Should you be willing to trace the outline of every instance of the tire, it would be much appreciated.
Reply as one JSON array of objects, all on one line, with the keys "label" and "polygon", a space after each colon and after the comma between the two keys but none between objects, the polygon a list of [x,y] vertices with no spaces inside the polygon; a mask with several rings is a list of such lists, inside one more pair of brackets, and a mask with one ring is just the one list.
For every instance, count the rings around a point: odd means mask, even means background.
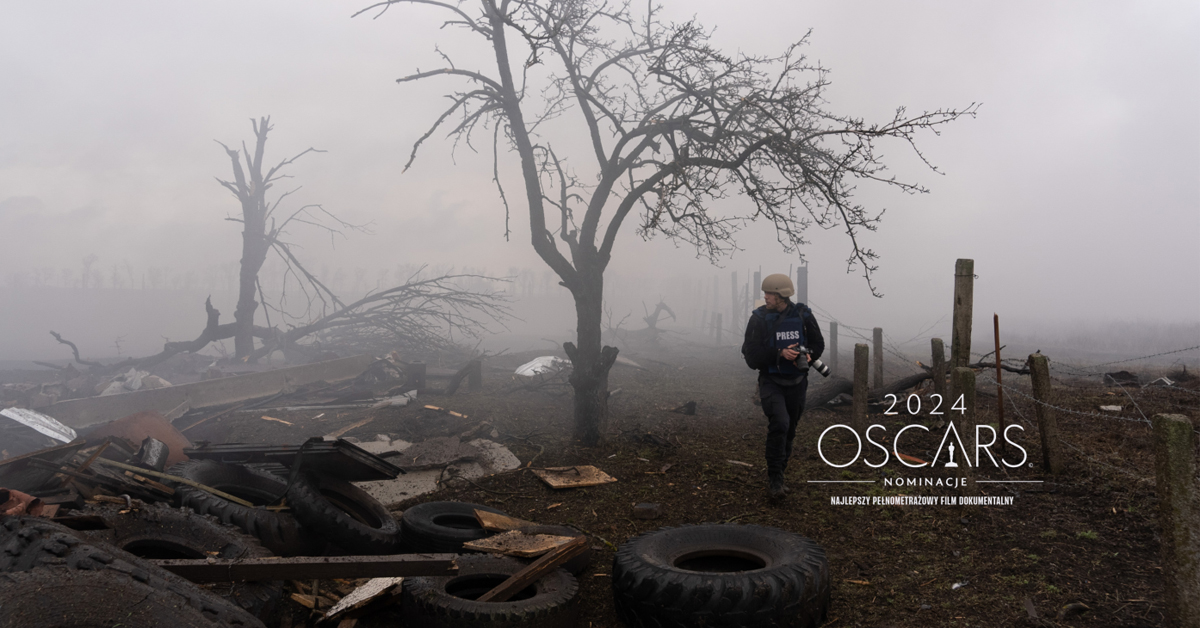
[{"label": "tire", "polygon": [[460,553],[464,543],[484,538],[493,534],[480,526],[474,514],[476,509],[499,514],[506,514],[501,511],[487,506],[460,502],[443,501],[419,504],[404,511],[400,520],[402,533],[407,551],[421,553]]},{"label": "tire", "polygon": [[509,601],[497,603],[476,602],[476,598],[526,567],[522,562],[510,558],[487,555],[469,555],[458,558],[459,573],[452,577],[411,577],[405,579],[402,594],[403,625],[418,628],[511,628],[534,626],[541,628],[568,628],[576,625],[578,618],[578,584],[574,577],[562,569],[556,570],[516,595]]},{"label": "tire", "polygon": [[[194,487],[180,484],[175,487],[178,505],[190,508],[200,514],[213,515],[223,523],[236,526],[257,539],[271,551],[280,556],[303,556],[322,555],[327,544],[323,538],[303,528],[292,514],[257,508],[248,508]],[[257,505],[265,505],[279,501],[287,489],[287,481],[271,473],[253,468],[207,460],[189,460],[175,465],[168,470],[169,474],[179,476],[234,495]]]},{"label": "tire", "polygon": [[43,520],[26,517],[0,517],[0,609],[0,626],[27,628],[124,626],[149,628],[158,626],[263,628],[262,622],[245,611],[181,578],[124,551],[109,546],[88,544],[68,528]]},{"label": "tire", "polygon": [[306,528],[318,533],[335,545],[352,553],[366,555],[399,553],[401,548],[400,526],[383,505],[363,490],[346,481],[309,473],[300,473],[288,493],[288,501],[297,519]]},{"label": "tire", "polygon": [[[582,532],[568,526],[554,525],[536,525],[519,528],[525,534],[539,534],[574,537],[585,536]],[[590,565],[592,557],[592,550],[590,544],[583,552],[563,564],[561,567],[577,577],[581,573]]]},{"label": "tire", "polygon": [[779,529],[752,525],[708,524],[663,529],[638,536],[622,545],[615,557],[612,575],[617,615],[629,626],[641,627],[694,626],[770,626],[814,628],[824,622],[830,601],[829,565],[823,549],[810,539]]},{"label": "tire", "polygon": [[[164,504],[154,504],[140,510],[123,512],[119,507],[100,507],[89,509],[86,513],[100,516],[110,529],[76,532],[82,537],[91,541],[107,543],[144,559],[200,559],[209,557],[229,559],[270,557],[274,555],[256,539],[234,526],[221,523],[216,517],[198,514],[188,509],[176,509]],[[275,581],[241,582],[218,586],[215,590],[220,596],[262,619],[266,619],[276,608],[282,595],[282,582]]]}]

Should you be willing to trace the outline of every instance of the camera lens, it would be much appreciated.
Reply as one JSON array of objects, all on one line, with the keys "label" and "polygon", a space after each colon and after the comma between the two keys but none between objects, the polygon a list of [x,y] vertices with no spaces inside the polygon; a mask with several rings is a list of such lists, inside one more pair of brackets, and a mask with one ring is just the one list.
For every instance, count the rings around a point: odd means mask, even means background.
[{"label": "camera lens", "polygon": [[826,365],[820,360],[816,359],[811,362],[810,366],[816,370],[824,377],[828,377],[830,374],[830,368]]}]

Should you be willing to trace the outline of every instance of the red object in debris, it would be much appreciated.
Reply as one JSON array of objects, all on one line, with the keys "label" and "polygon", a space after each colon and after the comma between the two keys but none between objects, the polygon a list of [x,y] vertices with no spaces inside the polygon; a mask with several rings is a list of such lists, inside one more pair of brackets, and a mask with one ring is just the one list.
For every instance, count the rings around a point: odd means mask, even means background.
[{"label": "red object in debris", "polygon": [[40,499],[19,491],[0,488],[0,515],[24,515],[41,516],[45,505]]},{"label": "red object in debris", "polygon": [[175,464],[190,459],[184,453],[184,449],[192,447],[190,441],[157,411],[147,411],[131,415],[96,427],[88,431],[86,435],[89,445],[97,444],[107,437],[118,437],[129,441],[135,451],[148,435],[167,445],[170,451],[165,464],[167,468]]}]

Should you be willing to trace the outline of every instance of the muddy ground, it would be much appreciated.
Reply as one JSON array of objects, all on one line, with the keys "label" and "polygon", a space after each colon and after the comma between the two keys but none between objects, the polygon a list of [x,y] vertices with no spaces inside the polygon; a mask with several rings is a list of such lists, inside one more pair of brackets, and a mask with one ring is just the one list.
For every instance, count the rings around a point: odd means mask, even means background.
[{"label": "muddy ground", "polygon": [[[609,440],[600,448],[585,448],[570,440],[571,400],[565,387],[518,391],[511,369],[540,352],[499,356],[487,362],[483,392],[423,395],[418,405],[378,410],[264,412],[226,416],[188,432],[193,439],[233,442],[294,443],[372,419],[344,434],[370,440],[378,432],[410,440],[470,432],[485,420],[528,467],[595,464],[619,482],[585,489],[552,491],[525,468],[473,481],[447,478],[439,492],[388,506],[397,513],[424,500],[459,500],[491,505],[519,518],[576,527],[592,537],[595,561],[580,579],[585,626],[617,626],[609,580],[614,549],[635,535],[662,527],[705,522],[732,522],[773,526],[813,538],[827,549],[834,592],[826,626],[1012,626],[1016,625],[1165,626],[1150,431],[1140,414],[1183,413],[1197,421],[1200,395],[1183,389],[1144,389],[1131,400],[1115,388],[1058,379],[1056,404],[1089,414],[1105,403],[1126,406],[1114,419],[1058,413],[1068,468],[1059,478],[1043,473],[1032,401],[1012,393],[1006,419],[1026,426],[1012,438],[1029,453],[1024,466],[998,471],[986,464],[975,479],[1042,480],[1042,484],[985,484],[982,494],[1014,497],[1011,506],[833,506],[832,497],[892,495],[952,496],[957,490],[943,487],[886,487],[885,477],[952,478],[949,469],[915,471],[891,461],[880,470],[861,462],[837,470],[816,454],[817,438],[828,425],[850,422],[850,406],[809,409],[797,436],[797,451],[786,476],[794,492],[779,504],[766,499],[763,457],[766,422],[753,401],[755,374],[744,366],[735,348],[667,348],[652,352],[625,351],[645,369],[617,366],[612,372]],[[907,430],[902,451],[932,461],[943,434],[942,417],[930,416],[928,399],[920,413],[870,417],[892,436],[905,424],[922,423],[931,431]],[[822,450],[838,465],[853,456],[854,439],[843,429],[828,434]],[[997,423],[995,400],[982,386],[978,404],[980,423]],[[652,521],[633,518],[633,505],[640,502],[661,503],[662,516]],[[428,403],[468,415],[462,419],[421,408]],[[696,401],[695,416],[671,412],[686,401]],[[1028,391],[1028,377],[1009,376],[1005,383]],[[812,483],[808,480],[877,480],[871,484]],[[289,421],[293,426],[259,419],[260,414]],[[1019,461],[1021,452],[1010,448],[1004,460]],[[876,463],[883,453],[868,447],[869,460]],[[1030,605],[1040,619],[1030,620]]]}]

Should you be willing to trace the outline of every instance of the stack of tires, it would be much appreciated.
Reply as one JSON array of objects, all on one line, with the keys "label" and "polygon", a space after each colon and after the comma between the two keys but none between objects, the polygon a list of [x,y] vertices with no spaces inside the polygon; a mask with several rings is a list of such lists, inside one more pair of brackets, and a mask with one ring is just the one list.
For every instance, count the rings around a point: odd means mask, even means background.
[{"label": "stack of tires", "polygon": [[[176,485],[176,494],[179,504],[238,527],[261,541],[264,546],[280,556],[322,555],[332,545],[346,553],[360,555],[396,554],[401,550],[401,537],[399,524],[383,505],[361,489],[348,482],[323,475],[301,472],[291,479],[263,469],[208,460],[190,460],[173,466],[169,473],[230,494],[252,504],[246,506],[185,484]],[[285,501],[290,513],[260,507]]]}]

